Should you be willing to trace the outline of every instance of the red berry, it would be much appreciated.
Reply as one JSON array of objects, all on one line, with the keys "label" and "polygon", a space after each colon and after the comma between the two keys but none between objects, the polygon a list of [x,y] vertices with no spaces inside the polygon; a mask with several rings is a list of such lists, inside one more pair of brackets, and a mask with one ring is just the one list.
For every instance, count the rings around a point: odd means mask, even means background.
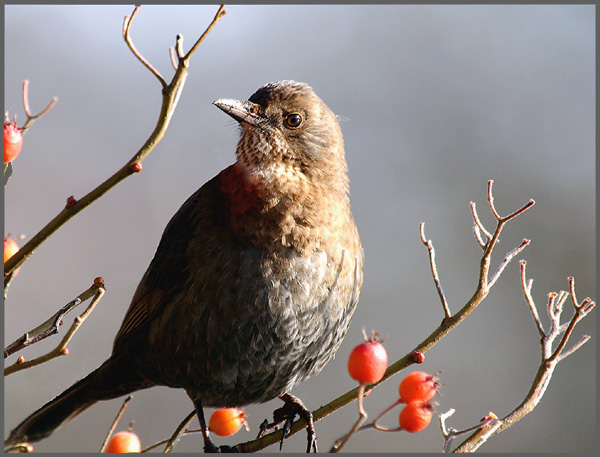
[{"label": "red berry", "polygon": [[433,398],[437,392],[438,382],[437,384],[435,376],[422,371],[416,371],[407,375],[400,384],[399,389],[400,398],[406,403],[419,400],[420,401],[427,402]]},{"label": "red berry", "polygon": [[23,137],[21,131],[17,126],[15,121],[5,121],[4,126],[4,163],[9,162],[15,159],[19,154],[21,150],[23,142]]},{"label": "red berry", "polygon": [[411,401],[404,407],[400,413],[399,420],[401,428],[408,432],[415,433],[425,429],[431,421],[433,414],[433,410],[431,405],[425,402],[419,401]]},{"label": "red berry", "polygon": [[141,443],[138,437],[135,433],[127,431],[124,431],[114,434],[110,440],[105,452],[108,453],[137,453],[141,452]]},{"label": "red berry", "polygon": [[359,345],[354,348],[349,357],[348,364],[348,370],[351,377],[362,384],[371,384],[379,381],[383,376],[386,370],[388,359],[386,350],[380,342],[375,334],[372,338]]},{"label": "red berry", "polygon": [[245,422],[245,416],[242,410],[235,408],[222,408],[214,411],[209,420],[208,429],[212,432],[219,436],[229,436],[237,433]]}]

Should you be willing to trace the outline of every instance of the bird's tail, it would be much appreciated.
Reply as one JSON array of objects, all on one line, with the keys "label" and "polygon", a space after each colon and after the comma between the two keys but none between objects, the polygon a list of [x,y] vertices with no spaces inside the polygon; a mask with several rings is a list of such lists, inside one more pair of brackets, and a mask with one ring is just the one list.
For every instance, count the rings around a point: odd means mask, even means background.
[{"label": "bird's tail", "polygon": [[4,443],[5,448],[20,443],[40,441],[52,434],[55,430],[68,422],[98,401],[112,399],[143,388],[150,387],[148,383],[134,379],[133,375],[123,376],[124,372],[118,368],[125,368],[125,373],[131,372],[131,367],[123,367],[117,359],[110,358],[94,371],[33,413],[23,421],[12,431]]}]

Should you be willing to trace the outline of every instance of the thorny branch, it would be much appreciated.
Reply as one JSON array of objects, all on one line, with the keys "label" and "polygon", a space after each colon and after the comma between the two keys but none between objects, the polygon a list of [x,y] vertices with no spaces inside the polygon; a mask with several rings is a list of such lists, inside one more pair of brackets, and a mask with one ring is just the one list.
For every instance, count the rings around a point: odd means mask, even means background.
[{"label": "thorny branch", "polygon": [[79,316],[75,318],[71,326],[57,347],[48,353],[32,360],[28,361],[21,357],[13,364],[4,369],[5,376],[40,364],[59,356],[68,354],[67,345],[76,332],[93,310],[105,292],[103,279],[99,277],[94,280],[94,284],[77,298],[70,302],[49,319],[8,346],[5,350],[5,358],[16,351],[30,345],[58,332],[58,328],[64,316],[82,302],[90,298],[93,298],[87,309]]},{"label": "thorny branch", "polygon": [[[162,106],[156,126],[145,143],[139,150],[122,168],[93,190],[79,200],[72,198],[62,211],[56,216],[13,256],[4,265],[6,289],[6,278],[30,256],[36,248],[40,245],[70,219],[129,176],[141,170],[141,162],[154,148],[161,141],[165,134],[185,83],[190,58],[199,45],[216,24],[226,13],[222,4],[211,23],[189,52],[181,58],[171,82],[167,85],[158,73],[139,53],[133,45],[130,35],[130,27],[139,7],[135,8],[131,16],[125,20],[123,31],[125,40],[136,58],[142,62],[161,82],[162,90]],[[181,37],[177,36],[178,52],[181,51]]]}]

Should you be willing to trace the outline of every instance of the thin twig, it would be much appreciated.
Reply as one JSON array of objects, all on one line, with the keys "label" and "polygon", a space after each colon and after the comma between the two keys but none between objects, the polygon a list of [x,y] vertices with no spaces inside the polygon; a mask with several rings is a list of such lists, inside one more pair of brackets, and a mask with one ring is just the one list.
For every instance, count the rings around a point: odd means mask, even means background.
[{"label": "thin twig", "polygon": [[333,445],[330,451],[332,453],[338,453],[344,446],[367,418],[367,414],[363,406],[363,402],[365,386],[362,382],[359,386],[357,394],[357,400],[359,417],[350,431],[343,437],[337,440]]},{"label": "thin twig", "polygon": [[[177,434],[184,435],[195,433],[200,433],[202,430],[190,430],[185,428],[191,421],[196,415],[196,411],[194,410],[183,420],[170,438],[162,440],[152,445],[141,451],[143,453],[149,452],[160,447],[164,445],[168,445],[172,440],[173,444],[179,438]],[[183,427],[180,434],[179,431],[183,424],[184,429]],[[163,452],[167,452],[167,447]]]},{"label": "thin twig", "polygon": [[115,429],[127,406],[134,396],[129,395],[124,401],[120,409],[112,423],[104,440],[100,449],[99,453],[104,453],[106,448]]},{"label": "thin twig", "polygon": [[493,185],[494,180],[489,180],[488,183],[488,199],[489,205],[493,214],[499,222],[502,218],[498,213],[495,207],[494,203],[494,199],[492,191]]},{"label": "thin twig", "polygon": [[167,441],[166,446],[163,452],[166,453],[171,453],[176,442],[178,441],[189,425],[189,424],[197,414],[195,410],[194,410],[181,422],[169,440]]},{"label": "thin twig", "polygon": [[39,365],[57,357],[68,354],[67,345],[77,331],[93,310],[105,292],[103,285],[98,285],[95,293],[90,304],[83,313],[75,318],[71,326],[57,347],[48,353],[32,360],[26,361],[22,358],[13,364],[4,369],[4,376]]},{"label": "thin twig", "polygon": [[481,419],[480,423],[462,430],[457,430],[451,427],[447,427],[446,422],[447,419],[454,414],[455,410],[451,409],[445,413],[439,415],[439,420],[442,433],[444,440],[443,452],[445,453],[449,452],[450,446],[454,438],[461,435],[482,429],[484,426],[493,425],[497,422],[497,417],[493,412]]},{"label": "thin twig", "polygon": [[[492,235],[487,231],[481,222],[479,218],[478,214],[476,210],[476,202],[471,202],[470,204],[472,215],[474,222],[474,228],[475,236],[482,249],[485,249],[487,242],[491,239]],[[487,240],[483,240],[480,235],[480,232],[486,236]],[[475,230],[477,228],[480,230]]]},{"label": "thin twig", "polygon": [[169,50],[169,54],[172,66],[173,66],[174,70],[177,70],[177,61],[175,53],[174,47],[170,47]]},{"label": "thin twig", "polygon": [[522,243],[517,247],[508,253],[503,261],[498,268],[496,272],[488,283],[488,287],[492,287],[500,276],[506,267],[514,257],[524,249],[531,241],[525,238]]},{"label": "thin twig", "polygon": [[192,47],[189,52],[185,55],[183,59],[187,65],[187,62],[191,56],[218,22],[218,21],[222,19],[227,12],[224,8],[226,4],[221,4],[213,20],[209,25],[205,31],[196,42]]},{"label": "thin twig", "polygon": [[20,350],[59,332],[59,327],[62,323],[62,319],[73,309],[96,294],[100,286],[103,287],[103,283],[97,278],[92,286],[64,306],[51,317],[44,322],[28,332],[7,346],[4,351],[4,359]]},{"label": "thin twig", "polygon": [[559,355],[556,360],[559,362],[573,353],[586,343],[591,337],[592,336],[587,335],[583,335],[579,342],[574,345],[573,347],[566,351],[560,354]]},{"label": "thin twig", "polygon": [[126,43],[136,58],[155,76],[156,76],[160,83],[163,88],[167,88],[167,83],[161,75],[137,50],[131,39],[130,32],[131,25],[135,16],[140,9],[140,5],[136,5],[131,15],[132,16],[125,16],[122,31],[123,37]]},{"label": "thin twig", "polygon": [[532,282],[531,278],[528,282],[526,279],[526,263],[525,259],[520,261],[521,269],[521,280],[522,288],[524,292],[526,302],[528,305],[537,328],[541,338],[545,336],[542,324],[539,317],[535,304],[531,295]]},{"label": "thin twig", "polygon": [[430,266],[432,273],[433,279],[444,310],[445,317],[450,319],[451,315],[448,304],[443,291],[437,270],[435,259],[435,251],[431,240],[427,240],[424,233],[424,227],[425,223],[421,222],[419,226],[420,230],[420,235],[422,243],[428,248],[429,255],[430,261]]}]

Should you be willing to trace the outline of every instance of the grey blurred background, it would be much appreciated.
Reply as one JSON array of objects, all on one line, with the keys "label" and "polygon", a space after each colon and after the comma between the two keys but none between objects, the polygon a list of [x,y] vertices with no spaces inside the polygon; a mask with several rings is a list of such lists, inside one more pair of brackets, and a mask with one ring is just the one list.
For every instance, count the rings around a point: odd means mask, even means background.
[{"label": "grey blurred background", "polygon": [[[129,178],[67,224],[32,255],[13,282],[5,308],[5,344],[14,340],[88,287],[96,276],[104,277],[108,293],[69,346],[70,355],[5,379],[5,434],[23,418],[104,361],[135,288],[152,257],[166,223],[191,193],[233,161],[238,132],[236,124],[210,103],[220,97],[247,99],[263,83],[287,78],[308,82],[343,122],[351,182],[351,201],[366,255],[365,279],[359,307],[339,355],[321,373],[293,390],[313,410],[356,385],[346,373],[347,354],[362,339],[361,328],[389,335],[385,344],[392,362],[407,353],[438,325],[443,314],[429,270],[428,255],[419,238],[418,222],[426,221],[426,235],[433,240],[443,287],[454,313],[472,296],[477,280],[480,250],[473,238],[469,202],[476,201],[483,222],[494,228],[486,200],[487,179],[493,179],[498,212],[506,215],[533,198],[537,205],[505,228],[494,259],[494,270],[506,253],[527,237],[533,242],[508,268],[479,309],[426,355],[425,371],[441,370],[443,386],[438,412],[457,409],[448,424],[458,429],[473,425],[491,410],[501,417],[517,407],[528,391],[540,359],[539,338],[520,288],[518,259],[526,259],[536,301],[545,324],[547,293],[568,288],[567,276],[575,275],[579,299],[595,295],[595,14],[594,5],[514,6],[233,6],[193,57],[187,82],[166,137],[143,163],[143,172]],[[160,104],[160,88],[155,78],[134,58],[121,38],[121,24],[133,6],[9,6],[5,7],[5,107],[23,119],[21,80],[29,79],[32,111],[40,111],[54,95],[60,98],[55,108],[29,130],[5,194],[5,231],[31,237],[62,209],[68,196],[81,197],[121,167],[142,145],[155,124]],[[595,312],[575,329],[571,344],[587,333],[594,339],[559,365],[538,408],[514,427],[488,441],[482,452],[591,452],[596,446]],[[172,73],[167,51],[181,32],[187,51],[215,14],[217,6],[143,6],[131,30],[137,49],[168,78]],[[118,428],[125,429],[131,419],[144,447],[169,436],[193,406],[183,391],[156,388],[136,393]],[[97,451],[122,399],[101,403],[35,447],[36,451]],[[345,450],[376,452],[441,451],[443,442],[437,423],[418,434],[365,431],[351,440]],[[324,452],[356,421],[354,404],[316,424],[320,448]],[[251,432],[242,431],[231,439],[216,439],[219,444],[250,440],[281,401],[247,407]],[[371,418],[396,399],[400,374],[374,391],[364,404]],[[201,450],[201,438],[196,434],[181,439],[176,452]],[[28,359],[49,350],[59,341],[57,336],[23,352]],[[303,432],[287,440],[283,451],[303,451],[306,437]],[[398,409],[384,419],[385,425],[396,426]]]}]

